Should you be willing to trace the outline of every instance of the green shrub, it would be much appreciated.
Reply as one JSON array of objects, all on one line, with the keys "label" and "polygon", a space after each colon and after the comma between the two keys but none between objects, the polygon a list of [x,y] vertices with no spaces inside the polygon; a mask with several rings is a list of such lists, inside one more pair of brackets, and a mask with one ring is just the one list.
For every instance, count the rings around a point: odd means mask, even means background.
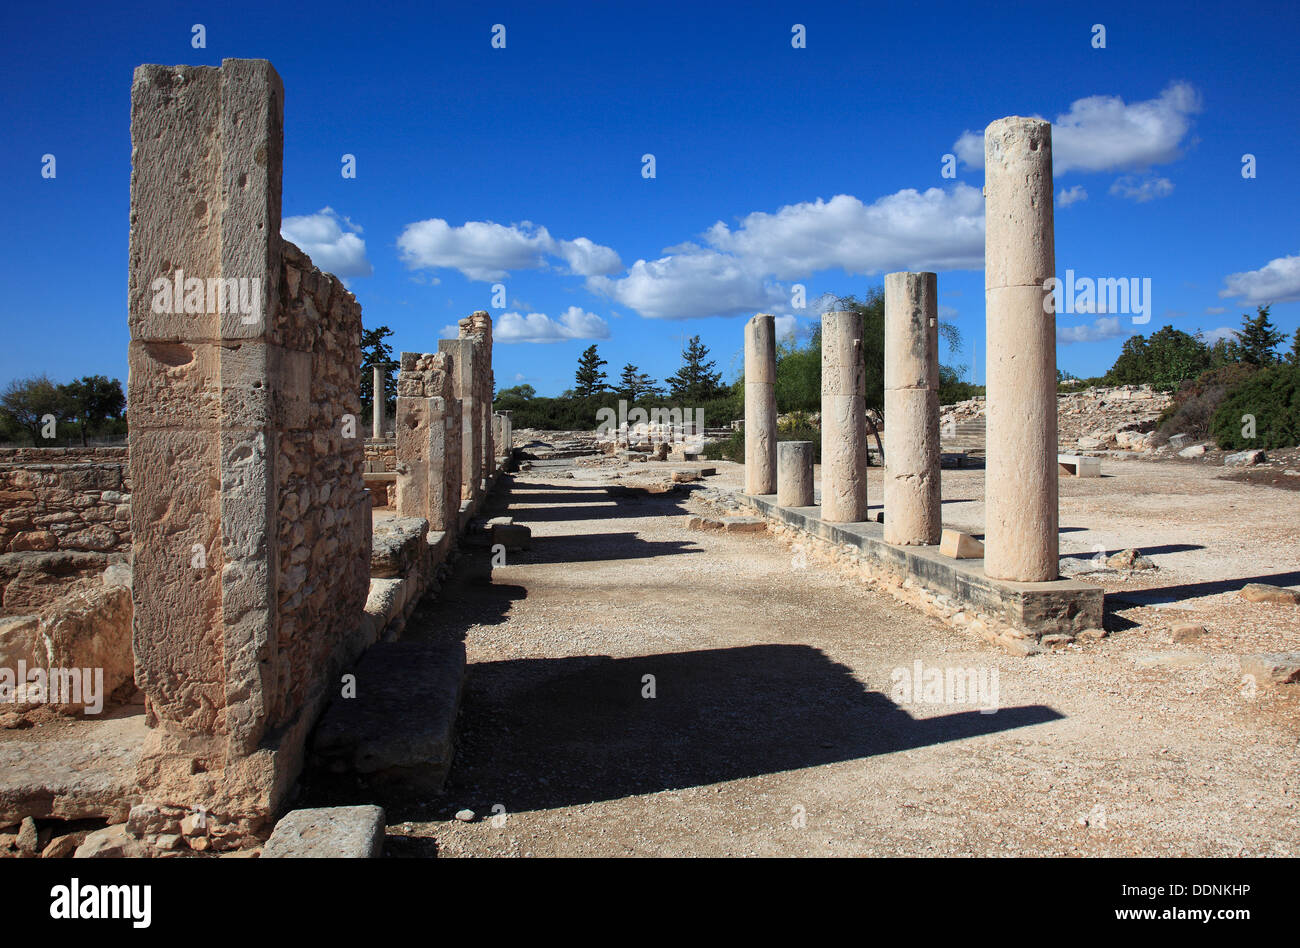
[{"label": "green shrub", "polygon": [[1182,384],[1158,420],[1154,441],[1161,445],[1175,434],[1184,433],[1198,439],[1209,438],[1211,419],[1227,395],[1258,371],[1254,366],[1243,363],[1231,363],[1200,373],[1195,379]]},{"label": "green shrub", "polygon": [[[1214,413],[1209,432],[1221,449],[1240,450],[1253,448],[1274,449],[1300,445],[1300,366],[1282,365],[1259,371],[1231,390]],[[1247,423],[1242,416],[1254,416],[1255,437],[1249,437],[1250,431],[1242,432]]]}]

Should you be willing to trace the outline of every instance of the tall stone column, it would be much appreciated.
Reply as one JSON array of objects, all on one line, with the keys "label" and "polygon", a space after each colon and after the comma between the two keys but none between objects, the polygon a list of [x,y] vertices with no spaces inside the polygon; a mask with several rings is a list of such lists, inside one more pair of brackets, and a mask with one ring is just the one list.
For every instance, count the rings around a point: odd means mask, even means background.
[{"label": "tall stone column", "polygon": [[396,486],[396,510],[399,515],[426,518],[431,531],[458,531],[461,469],[460,408],[454,396],[450,360],[446,353],[422,354],[402,352],[398,385],[396,432],[397,477]]},{"label": "tall stone column", "polygon": [[439,340],[439,352],[447,354],[451,360],[454,396],[458,399],[461,409],[461,500],[473,502],[479,496],[482,477],[482,463],[481,446],[483,438],[480,428],[482,417],[475,394],[474,375],[477,342],[472,338],[460,338]]},{"label": "tall stone column", "polygon": [[884,375],[884,476],[885,542],[901,545],[938,544],[942,530],[939,438],[937,276],[931,272],[918,273],[896,272],[885,276]]},{"label": "tall stone column", "polygon": [[775,396],[775,338],[774,317],[770,314],[758,314],[748,321],[745,328],[745,493],[752,495],[766,495],[775,493],[777,485],[776,471],[777,415]]},{"label": "tall stone column", "polygon": [[992,578],[1025,582],[1057,580],[1059,572],[1055,308],[1048,281],[1055,276],[1051,123],[1031,118],[1009,117],[991,123],[985,132],[987,390],[985,572]]},{"label": "tall stone column", "polygon": [[359,412],[361,307],[337,279],[316,269],[301,251],[280,237],[284,98],[280,78],[266,60],[224,60],[221,67],[142,65],[135,70],[132,92],[131,223],[128,284],[130,469],[132,478],[133,646],[137,683],[147,697],[147,733],[137,763],[137,781],[145,801],[184,812],[198,805],[235,833],[255,830],[278,811],[301,769],[307,733],[338,681],[337,672],[366,645],[356,637],[368,590],[369,517],[362,472],[364,451],[354,423]]},{"label": "tall stone column", "polygon": [[856,312],[829,312],[822,316],[822,384],[821,407],[822,441],[822,519],[831,522],[859,522],[865,520],[867,511],[865,385],[862,343],[862,317]]},{"label": "tall stone column", "polygon": [[385,388],[386,368],[378,364],[373,366],[373,426],[372,437],[377,440],[384,438],[386,423],[386,397]]}]

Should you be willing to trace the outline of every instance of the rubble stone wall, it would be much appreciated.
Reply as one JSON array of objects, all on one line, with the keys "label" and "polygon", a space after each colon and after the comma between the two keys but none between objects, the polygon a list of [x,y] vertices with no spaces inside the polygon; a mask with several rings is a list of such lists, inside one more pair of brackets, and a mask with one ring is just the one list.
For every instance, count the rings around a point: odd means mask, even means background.
[{"label": "rubble stone wall", "polygon": [[[129,298],[129,415],[136,678],[147,698],[149,734],[139,768],[140,787],[149,803],[187,810],[199,802],[233,837],[256,831],[275,813],[301,767],[306,735],[338,670],[364,648],[358,633],[369,581],[370,519],[362,477],[364,425],[359,412],[361,309],[350,292],[280,237],[284,93],[277,73],[265,60],[225,60],[220,68],[144,65],[136,70],[132,93],[132,170]],[[216,308],[188,288],[193,282],[247,281],[249,306]],[[172,276],[186,297],[184,307],[157,304]]]},{"label": "rubble stone wall", "polygon": [[53,449],[13,449],[0,451],[0,555],[25,551],[82,551],[102,553],[121,552],[130,548],[130,479],[125,448],[79,450]]}]

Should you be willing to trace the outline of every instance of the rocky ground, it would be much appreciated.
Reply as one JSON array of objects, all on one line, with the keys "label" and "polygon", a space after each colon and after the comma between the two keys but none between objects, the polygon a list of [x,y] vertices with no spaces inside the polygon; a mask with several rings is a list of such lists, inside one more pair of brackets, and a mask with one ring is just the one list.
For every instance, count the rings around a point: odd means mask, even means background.
[{"label": "rocky ground", "polygon": [[[1250,579],[1288,587],[1300,584],[1292,494],[1235,481],[1202,464],[1104,461],[1102,479],[1062,479],[1062,563],[1113,592],[1110,637],[1023,659],[1011,658],[894,599],[792,554],[767,533],[689,530],[688,517],[699,510],[699,483],[669,488],[670,463],[563,469],[558,461],[516,476],[507,511],[533,529],[533,548],[490,572],[468,559],[436,619],[445,634],[464,635],[470,662],[460,722],[460,747],[445,795],[424,805],[389,801],[390,855],[1296,855],[1300,686],[1256,687],[1242,677],[1241,655],[1297,647],[1300,606],[1246,602],[1238,591]],[[927,668],[997,671],[999,711],[982,715],[973,705],[903,700],[895,680],[919,660]],[[982,470],[944,471],[945,518],[977,532],[982,520]],[[1106,572],[1095,555],[1140,547],[1156,570]],[[703,482],[714,497],[740,485],[739,466],[709,461],[719,472]],[[879,478],[871,478],[871,503],[879,503]]]}]

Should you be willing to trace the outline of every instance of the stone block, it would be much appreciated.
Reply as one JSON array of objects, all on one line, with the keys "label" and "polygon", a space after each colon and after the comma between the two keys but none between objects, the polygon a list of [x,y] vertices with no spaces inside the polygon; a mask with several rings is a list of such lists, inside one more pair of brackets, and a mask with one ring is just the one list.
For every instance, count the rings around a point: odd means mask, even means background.
[{"label": "stone block", "polygon": [[261,858],[379,858],[382,854],[385,832],[385,812],[380,806],[362,805],[294,810],[283,817],[276,825],[262,852]]},{"label": "stone block", "polygon": [[943,529],[940,544],[940,554],[955,559],[975,559],[984,557],[984,543],[966,533],[950,529]]}]

